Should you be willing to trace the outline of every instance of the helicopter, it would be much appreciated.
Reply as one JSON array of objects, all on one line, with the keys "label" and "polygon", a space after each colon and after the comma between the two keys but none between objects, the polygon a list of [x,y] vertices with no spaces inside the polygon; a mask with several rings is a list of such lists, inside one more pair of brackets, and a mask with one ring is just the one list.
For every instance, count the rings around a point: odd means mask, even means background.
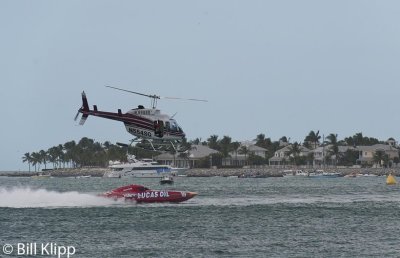
[{"label": "helicopter", "polygon": [[[123,114],[120,108],[117,112],[98,111],[97,105],[93,105],[93,110],[90,109],[86,95],[84,91],[82,93],[82,104],[77,113],[74,120],[76,121],[80,113],[83,114],[79,123],[82,126],[86,121],[89,115],[123,122],[128,133],[132,134],[136,137],[131,140],[131,144],[134,142],[139,142],[146,148],[156,151],[166,151],[171,147],[176,151],[183,152],[179,145],[185,139],[185,134],[174,118],[174,114],[171,118],[168,114],[163,114],[160,110],[156,108],[158,99],[176,99],[196,101],[207,102],[207,100],[197,99],[186,99],[174,97],[163,97],[156,95],[145,94],[128,90],[110,86],[104,86],[113,89],[151,98],[151,108],[146,108],[142,105],[138,105],[138,107],[130,110]],[[128,146],[127,144],[117,143],[122,146]],[[148,145],[151,147],[147,148]]]}]

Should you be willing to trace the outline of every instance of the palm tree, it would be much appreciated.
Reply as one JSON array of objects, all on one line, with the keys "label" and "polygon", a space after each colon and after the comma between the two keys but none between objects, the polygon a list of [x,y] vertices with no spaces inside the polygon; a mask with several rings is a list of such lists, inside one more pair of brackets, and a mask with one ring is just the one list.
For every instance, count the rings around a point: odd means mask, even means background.
[{"label": "palm tree", "polygon": [[224,157],[224,158],[229,157],[229,153],[231,150],[231,145],[232,141],[231,137],[227,136],[225,136],[218,142],[222,153]]},{"label": "palm tree", "polygon": [[[185,164],[180,164],[180,166],[187,166],[187,163],[190,167],[189,156],[189,151],[192,150],[192,142],[188,142],[186,138],[183,138],[182,142],[179,145],[179,152],[178,156],[179,158],[183,158],[185,162]],[[174,160],[175,158],[176,152],[174,155]]]},{"label": "palm tree", "polygon": [[237,159],[238,149],[240,148],[241,144],[237,141],[233,142],[232,143],[232,149],[235,153],[235,163],[236,167],[238,164],[236,163],[238,163]]},{"label": "palm tree", "polygon": [[262,148],[269,149],[272,144],[271,140],[270,138],[266,138],[264,134],[259,134],[258,136],[257,134],[256,140],[255,138],[256,143],[255,145],[260,147]]},{"label": "palm tree", "polygon": [[48,161],[49,161],[53,164],[53,168],[57,168],[57,147],[53,147],[49,148],[47,152],[48,152]]},{"label": "palm tree", "polygon": [[191,143],[195,145],[199,145],[201,142],[201,138],[196,138],[196,139],[191,141]]},{"label": "palm tree", "polygon": [[184,137],[178,147],[179,148],[178,150],[179,152],[183,152],[189,150],[191,150],[192,146],[192,142],[191,141],[187,141],[186,137],[185,139]]},{"label": "palm tree", "polygon": [[212,135],[207,139],[208,147],[215,150],[219,150],[220,149],[218,143],[218,136],[216,135]]},{"label": "palm tree", "polygon": [[313,130],[306,136],[305,141],[305,142],[309,142],[313,143],[313,148],[316,149],[317,145],[317,144],[321,138],[320,134],[319,136],[319,132],[318,130],[316,134]]},{"label": "palm tree", "polygon": [[37,164],[39,164],[39,168],[40,170],[40,165],[42,161],[41,159],[41,155],[40,154],[36,152],[32,152],[31,156],[32,158],[32,165],[35,166],[35,173],[37,170]]},{"label": "palm tree", "polygon": [[112,144],[108,141],[107,141],[103,143],[103,146],[106,150],[110,148]]},{"label": "palm tree", "polygon": [[311,167],[313,166],[314,156],[314,151],[313,153],[312,151],[308,153],[306,159],[309,166]]},{"label": "palm tree", "polygon": [[25,162],[28,162],[29,170],[30,173],[30,167],[32,160],[32,158],[29,152],[27,152],[27,154],[26,152],[22,158],[22,160],[25,164]]},{"label": "palm tree", "polygon": [[378,150],[374,153],[373,158],[374,162],[379,165],[381,166],[382,165],[386,165],[389,159],[388,155],[383,151],[385,150]]},{"label": "palm tree", "polygon": [[336,167],[339,156],[339,151],[338,138],[337,140],[338,135],[332,133],[325,138],[327,139],[326,144],[327,142],[330,146],[328,153],[329,156],[335,156],[335,165]]},{"label": "palm tree", "polygon": [[78,143],[77,145],[79,153],[78,152],[78,157],[80,166],[85,166],[89,165],[90,162],[91,164],[92,156],[93,152],[92,152],[91,148],[94,142],[93,140],[86,137],[83,137]]},{"label": "palm tree", "polygon": [[265,138],[265,134],[261,134],[263,133],[257,135],[255,141],[256,139],[256,142],[260,143],[264,142]]},{"label": "palm tree", "polygon": [[72,167],[72,163],[74,159],[75,154],[74,153],[74,152],[76,145],[75,141],[69,141],[64,144],[63,148],[65,151],[65,160],[70,163],[70,167]]},{"label": "palm tree", "polygon": [[240,154],[244,154],[245,156],[245,165],[247,165],[247,155],[249,154],[249,150],[247,146],[244,145],[240,147],[239,152]]},{"label": "palm tree", "polygon": [[288,138],[286,136],[282,136],[279,140],[279,141],[284,143],[288,143]]},{"label": "palm tree", "polygon": [[360,132],[361,133],[357,133],[351,137],[349,137],[345,138],[345,142],[350,146],[364,145],[369,146],[379,143],[381,142],[377,139],[372,137],[366,137]]},{"label": "palm tree", "polygon": [[356,133],[353,137],[354,146],[355,145],[363,145],[363,140],[364,138],[361,132],[360,133]]},{"label": "palm tree", "polygon": [[65,168],[65,164],[66,160],[63,146],[64,145],[60,144],[57,147],[57,159],[59,164],[58,167],[62,167],[61,166],[62,163],[64,168]]},{"label": "palm tree", "polygon": [[46,170],[47,158],[47,152],[43,150],[40,150],[39,153],[41,161],[41,163],[44,163],[45,167]]},{"label": "palm tree", "polygon": [[295,165],[298,165],[298,157],[300,156],[301,150],[301,146],[298,142],[294,142],[293,144],[289,146],[289,153],[288,153],[293,159]]}]

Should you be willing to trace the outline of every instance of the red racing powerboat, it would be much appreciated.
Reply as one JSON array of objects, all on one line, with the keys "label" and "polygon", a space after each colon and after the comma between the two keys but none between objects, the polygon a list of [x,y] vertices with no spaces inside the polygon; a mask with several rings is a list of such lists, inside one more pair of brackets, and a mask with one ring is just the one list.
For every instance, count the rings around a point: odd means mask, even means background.
[{"label": "red racing powerboat", "polygon": [[132,184],[132,185],[123,186],[101,194],[101,196],[109,198],[119,199],[123,198],[126,200],[130,200],[135,201],[139,203],[144,203],[167,202],[174,202],[176,203],[185,201],[192,198],[198,194],[195,192],[180,191],[162,190],[152,190],[141,185]]}]

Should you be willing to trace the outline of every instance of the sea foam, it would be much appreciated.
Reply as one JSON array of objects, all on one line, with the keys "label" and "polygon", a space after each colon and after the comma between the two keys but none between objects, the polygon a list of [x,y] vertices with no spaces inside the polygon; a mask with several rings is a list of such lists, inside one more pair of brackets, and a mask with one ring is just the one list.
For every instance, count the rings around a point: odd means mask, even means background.
[{"label": "sea foam", "polygon": [[0,207],[21,208],[48,208],[71,207],[87,207],[106,206],[115,205],[116,201],[86,193],[80,193],[75,191],[65,192],[50,191],[45,189],[33,189],[29,187],[14,187],[12,188],[0,188]]}]

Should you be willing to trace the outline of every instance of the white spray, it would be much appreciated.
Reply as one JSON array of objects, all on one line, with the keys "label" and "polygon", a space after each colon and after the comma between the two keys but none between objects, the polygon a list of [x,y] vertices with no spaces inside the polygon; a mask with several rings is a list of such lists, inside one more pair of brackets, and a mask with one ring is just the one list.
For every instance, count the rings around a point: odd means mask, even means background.
[{"label": "white spray", "polygon": [[75,192],[61,192],[51,191],[44,189],[32,189],[29,187],[14,187],[12,188],[0,188],[0,207],[21,208],[47,208],[70,207],[82,207],[105,206],[116,205],[115,201],[90,194]]}]

